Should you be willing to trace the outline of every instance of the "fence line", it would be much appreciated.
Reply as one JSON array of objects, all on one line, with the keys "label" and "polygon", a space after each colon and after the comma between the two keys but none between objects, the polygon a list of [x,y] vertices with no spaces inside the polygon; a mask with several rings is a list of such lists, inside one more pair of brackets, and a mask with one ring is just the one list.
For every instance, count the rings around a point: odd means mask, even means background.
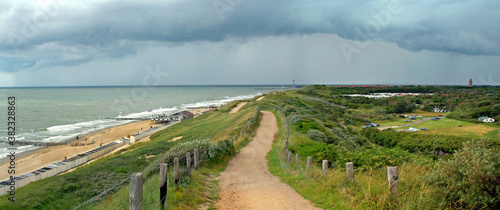
[{"label": "fence line", "polygon": [[[147,175],[151,172],[159,168],[160,178],[160,185],[157,187],[160,191],[160,198],[157,206],[158,210],[162,206],[166,206],[167,201],[169,178],[168,170],[175,164],[175,160],[169,163],[163,163],[150,169],[147,168],[140,172],[135,173],[123,179],[119,182],[95,196],[74,208],[74,210],[90,203],[107,193],[111,190],[123,184],[130,179],[130,185],[134,184],[137,185],[134,189],[131,185],[129,194],[132,195],[132,190],[135,196],[141,191],[140,201],[135,202],[139,196],[129,197],[129,207],[131,210],[136,209],[142,209],[142,205],[144,201],[156,192],[156,190],[150,192],[144,197],[142,197],[143,184],[145,180],[143,177],[132,182],[132,178],[141,174],[140,176]],[[186,152],[186,154],[174,158],[178,161],[186,159],[186,163],[182,170],[180,163],[177,172],[177,179],[173,176],[175,172],[169,177],[174,179],[174,186],[178,186],[181,179],[191,174],[191,170],[199,167],[200,163],[207,159],[207,147],[200,150],[196,149]],[[243,136],[244,133],[251,133],[255,130],[251,128],[259,121],[251,119],[243,128],[234,131],[236,135],[228,139],[233,143]],[[163,165],[164,175],[161,175]],[[165,182],[162,186],[162,176]],[[253,118],[257,119],[258,114]],[[166,193],[163,196],[162,192]],[[238,136],[238,131],[240,135]],[[139,187],[139,182],[141,182]]]},{"label": "fence line", "polygon": [[[397,196],[398,180],[399,178],[397,172],[397,166],[389,166],[385,168],[371,168],[374,170],[387,169],[387,174],[390,194],[395,196],[396,194]],[[287,116],[283,114],[285,117],[286,134],[286,138],[285,143],[283,147],[284,155],[285,160],[284,161],[287,165],[294,163],[290,160],[292,159],[293,152],[289,150],[289,134],[290,130],[288,124]],[[354,176],[354,162],[346,162],[346,177],[351,181],[355,181]],[[328,160],[322,160],[322,174],[325,178],[327,176],[328,168]],[[312,166],[312,157],[307,155],[306,164],[306,170],[309,170]],[[299,154],[295,154],[296,158],[295,164],[299,164]],[[337,166],[333,166],[334,170]]]}]

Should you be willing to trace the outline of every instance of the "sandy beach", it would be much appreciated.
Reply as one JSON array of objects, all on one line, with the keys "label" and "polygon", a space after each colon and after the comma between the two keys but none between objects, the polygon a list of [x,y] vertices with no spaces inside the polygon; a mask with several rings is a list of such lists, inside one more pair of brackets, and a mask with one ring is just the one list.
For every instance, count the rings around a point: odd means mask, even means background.
[{"label": "sandy beach", "polygon": [[[69,145],[53,146],[34,151],[23,156],[17,155],[16,160],[16,176],[18,176],[44,167],[56,162],[62,161],[65,157],[69,158],[98,147],[99,147],[102,142],[103,145],[111,142],[119,140],[123,137],[139,132],[142,130],[146,130],[150,128],[150,126],[156,127],[162,124],[151,125],[149,120],[146,121],[136,122],[124,125],[108,128],[79,138],[79,140],[73,142],[84,143],[90,143],[93,139],[95,144],[84,146],[73,146]],[[8,170],[9,162],[4,162],[0,164],[0,180],[4,180],[9,177]],[[209,110],[207,109],[193,109],[189,111],[196,115]]]}]

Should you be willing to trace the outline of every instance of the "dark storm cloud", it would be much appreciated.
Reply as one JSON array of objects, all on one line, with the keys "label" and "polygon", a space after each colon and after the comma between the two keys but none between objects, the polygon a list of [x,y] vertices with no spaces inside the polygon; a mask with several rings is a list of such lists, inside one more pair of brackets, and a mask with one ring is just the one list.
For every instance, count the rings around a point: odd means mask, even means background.
[{"label": "dark storm cloud", "polygon": [[479,0],[441,1],[428,0],[418,1],[400,1],[396,0],[382,1],[334,1],[328,0],[306,1],[290,0],[282,1],[244,0],[210,0],[134,1],[130,0],[88,1],[47,0],[33,1],[20,1],[12,0],[0,2],[0,59],[5,60],[0,64],[7,69],[18,69],[22,66],[66,65],[98,59],[135,54],[137,45],[153,45],[157,42],[174,43],[181,44],[196,41],[206,41],[215,42],[225,40],[229,37],[252,37],[306,35],[319,33],[334,34],[348,40],[389,42],[411,51],[429,50],[468,55],[500,55],[500,1]]}]

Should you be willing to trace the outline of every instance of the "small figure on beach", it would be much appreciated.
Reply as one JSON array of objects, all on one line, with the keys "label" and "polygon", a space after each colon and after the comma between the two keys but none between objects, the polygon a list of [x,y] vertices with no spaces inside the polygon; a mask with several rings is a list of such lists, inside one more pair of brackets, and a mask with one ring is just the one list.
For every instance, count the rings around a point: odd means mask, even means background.
[{"label": "small figure on beach", "polygon": [[80,139],[78,138],[80,137],[76,136],[76,140]]}]

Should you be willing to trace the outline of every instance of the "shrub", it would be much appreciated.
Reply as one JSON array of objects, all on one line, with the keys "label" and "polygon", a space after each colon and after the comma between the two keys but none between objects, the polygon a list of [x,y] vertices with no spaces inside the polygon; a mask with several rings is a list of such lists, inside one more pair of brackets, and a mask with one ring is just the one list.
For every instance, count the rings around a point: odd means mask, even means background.
[{"label": "shrub", "polygon": [[477,141],[475,142],[469,142],[465,143],[463,149],[454,154],[454,159],[445,161],[440,161],[438,170],[426,176],[426,180],[430,183],[436,186],[435,197],[442,198],[451,204],[453,208],[465,208],[476,209],[483,208],[500,209],[500,151],[497,149],[490,149],[486,141]]},{"label": "shrub", "polygon": [[337,157],[337,153],[333,145],[326,145],[328,144],[312,141],[308,141],[306,142],[292,146],[288,149],[291,149],[289,150],[304,157],[311,156],[315,162],[320,162],[323,160],[327,160],[331,163],[335,162]]},{"label": "shrub", "polygon": [[298,115],[295,114],[291,115],[290,120],[290,121],[292,124],[296,124],[300,122],[301,120],[302,122],[302,118]]},{"label": "shrub", "polygon": [[307,136],[313,140],[318,142],[327,143],[328,141],[328,140],[325,134],[322,132],[318,130],[314,129],[309,129],[307,132]]},{"label": "shrub", "polygon": [[378,149],[367,147],[367,149],[360,149],[355,151],[349,152],[344,152],[339,154],[338,163],[337,163],[339,167],[344,167],[346,162],[353,162],[354,166],[361,168],[380,168],[388,166],[396,166],[406,162],[410,161],[413,156],[412,154],[406,151],[402,150],[398,148],[389,149],[382,147],[378,148]]}]

